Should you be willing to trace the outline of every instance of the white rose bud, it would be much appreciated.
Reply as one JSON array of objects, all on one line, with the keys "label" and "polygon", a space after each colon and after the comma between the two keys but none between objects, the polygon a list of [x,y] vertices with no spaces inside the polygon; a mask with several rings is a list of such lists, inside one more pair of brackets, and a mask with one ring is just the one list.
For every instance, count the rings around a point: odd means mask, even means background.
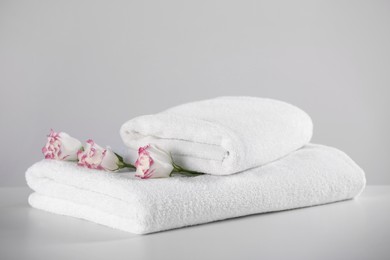
[{"label": "white rose bud", "polygon": [[60,160],[73,161],[77,160],[77,154],[82,148],[82,143],[78,140],[63,132],[57,133],[51,129],[51,131],[48,137],[46,145],[42,148],[42,152],[46,159],[53,159]]},{"label": "white rose bud", "polygon": [[149,145],[139,148],[138,153],[139,155],[137,161],[135,162],[136,172],[135,176],[139,177],[143,179],[156,178],[164,178],[169,177],[174,169],[172,159],[169,153],[161,149],[154,145]]}]

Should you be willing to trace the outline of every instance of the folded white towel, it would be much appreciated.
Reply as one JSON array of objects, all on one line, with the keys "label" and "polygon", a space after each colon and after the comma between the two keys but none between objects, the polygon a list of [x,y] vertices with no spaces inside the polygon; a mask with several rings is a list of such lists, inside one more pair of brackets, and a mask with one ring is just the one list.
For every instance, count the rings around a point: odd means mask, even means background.
[{"label": "folded white towel", "polygon": [[74,163],[62,161],[43,160],[28,168],[26,175],[28,185],[36,192],[29,196],[30,206],[55,213],[84,219],[134,233],[143,234],[258,213],[290,209],[333,202],[352,198],[360,193],[365,185],[364,172],[345,154],[337,149],[316,145],[309,145],[275,162],[240,173],[227,176],[204,175],[195,177],[175,177],[163,179],[136,179],[133,173],[112,173],[78,167]]},{"label": "folded white towel", "polygon": [[175,162],[181,166],[187,169],[215,175],[227,175],[265,164],[280,158],[295,150],[300,148],[309,142],[312,136],[312,121],[306,113],[296,107],[286,103],[270,99],[247,97],[222,97],[209,100],[195,102],[177,106],[157,114],[137,117],[125,123],[121,128],[120,133],[125,145],[129,147],[128,162],[135,162],[138,148],[147,144],[152,143],[172,153]]}]

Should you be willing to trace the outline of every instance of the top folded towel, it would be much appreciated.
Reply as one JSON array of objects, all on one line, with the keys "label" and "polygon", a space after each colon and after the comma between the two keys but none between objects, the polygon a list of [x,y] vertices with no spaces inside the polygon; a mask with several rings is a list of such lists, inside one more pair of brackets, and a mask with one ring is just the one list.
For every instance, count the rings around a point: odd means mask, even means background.
[{"label": "top folded towel", "polygon": [[152,143],[166,150],[171,152],[173,158],[176,163],[187,169],[215,175],[227,175],[265,164],[278,159],[302,147],[310,141],[313,127],[311,119],[306,113],[294,106],[284,102],[270,99],[250,97],[220,97],[214,99],[194,102],[177,106],[156,114],[137,117],[125,123],[121,128],[120,133],[125,145],[129,147],[129,161],[134,162],[137,157],[137,151],[139,147]]}]

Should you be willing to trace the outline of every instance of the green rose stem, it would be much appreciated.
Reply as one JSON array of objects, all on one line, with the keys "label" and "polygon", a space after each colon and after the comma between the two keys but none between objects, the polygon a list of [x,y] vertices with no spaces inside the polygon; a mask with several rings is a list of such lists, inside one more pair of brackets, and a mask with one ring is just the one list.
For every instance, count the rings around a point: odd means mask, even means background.
[{"label": "green rose stem", "polygon": [[118,165],[119,169],[126,168],[136,169],[136,167],[135,166],[131,164],[125,163],[123,157],[116,153],[114,154],[118,157],[119,161]]},{"label": "green rose stem", "polygon": [[170,176],[174,173],[179,173],[188,176],[193,177],[201,175],[204,175],[204,173],[202,173],[185,169],[180,166],[176,164],[172,161],[172,164],[174,168]]},{"label": "green rose stem", "polygon": [[134,165],[128,164],[124,162],[120,162],[118,166],[120,167],[118,168],[127,168],[136,169],[136,167]]}]

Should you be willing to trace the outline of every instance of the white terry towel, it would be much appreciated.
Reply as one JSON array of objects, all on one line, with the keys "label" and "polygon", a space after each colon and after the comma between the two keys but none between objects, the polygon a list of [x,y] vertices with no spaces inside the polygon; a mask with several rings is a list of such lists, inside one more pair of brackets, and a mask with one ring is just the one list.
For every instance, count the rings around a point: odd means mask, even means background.
[{"label": "white terry towel", "polygon": [[309,142],[312,136],[312,122],[310,117],[300,109],[285,102],[269,99],[250,97],[222,97],[213,99],[195,102],[177,106],[156,114],[137,117],[123,124],[120,131],[122,139],[129,150],[129,155],[127,159],[130,163],[134,163],[137,157],[137,151],[139,147],[152,143],[170,152],[175,162],[186,169],[216,175],[226,175],[235,173],[271,162],[284,156],[300,148]]},{"label": "white terry towel", "polygon": [[111,227],[139,234],[143,234],[264,212],[277,211],[328,203],[352,198],[360,194],[365,185],[364,172],[343,152],[329,147],[309,144],[303,148],[275,162],[240,173],[227,176],[204,175],[195,177],[175,177],[163,179],[136,179],[133,173],[113,173],[78,167],[73,163],[63,161],[43,160],[28,168],[26,175],[28,185],[35,191],[29,198],[30,205],[36,208],[59,214],[85,219]]}]

